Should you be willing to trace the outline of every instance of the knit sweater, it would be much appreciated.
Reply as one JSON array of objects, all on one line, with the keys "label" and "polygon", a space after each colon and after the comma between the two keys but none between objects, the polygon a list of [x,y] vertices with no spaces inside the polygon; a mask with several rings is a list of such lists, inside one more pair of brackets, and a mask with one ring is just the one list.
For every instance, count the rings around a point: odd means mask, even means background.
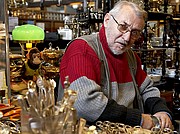
[{"label": "knit sweater", "polygon": [[[114,55],[110,50],[107,43],[104,26],[103,25],[99,33],[100,41],[104,50],[108,63],[110,74],[111,90],[111,94],[110,98],[105,92],[102,92],[107,90],[107,85],[101,85],[101,62],[97,55],[94,51],[87,43],[87,42],[81,39],[78,39],[72,42],[68,47],[61,61],[60,66],[60,73],[61,83],[63,83],[65,79],[65,76],[69,76],[69,79],[71,83],[70,88],[77,91],[78,97],[74,105],[77,111],[78,117],[84,118],[90,122],[94,122],[98,120],[102,121],[107,120],[114,122],[119,122],[133,126],[140,125],[141,119],[141,114],[140,110],[133,108],[133,103],[135,96],[135,92],[126,54],[126,52],[120,55]],[[144,102],[145,106],[145,110],[152,114],[153,114],[159,111],[164,111],[171,113],[167,108],[165,103],[160,97],[160,93],[158,89],[153,86],[153,82],[141,68],[141,62],[139,57],[135,54],[137,61],[137,69],[135,78]]]}]

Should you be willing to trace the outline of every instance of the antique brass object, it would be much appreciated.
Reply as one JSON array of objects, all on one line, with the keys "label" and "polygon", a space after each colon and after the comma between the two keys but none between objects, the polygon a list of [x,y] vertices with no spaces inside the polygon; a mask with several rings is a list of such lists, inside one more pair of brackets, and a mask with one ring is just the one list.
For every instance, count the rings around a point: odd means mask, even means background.
[{"label": "antique brass object", "polygon": [[44,61],[43,60],[42,69],[43,70],[45,71],[43,72],[46,77],[49,78],[53,78],[59,75],[59,66],[60,60],[63,54],[62,50],[61,50],[58,48],[54,49],[56,48],[52,48],[52,44],[50,42],[49,47],[50,45],[49,49],[47,49],[45,48],[42,52],[42,57]]},{"label": "antique brass object", "polygon": [[18,81],[22,81],[22,77],[21,79],[22,75],[22,69],[24,65],[24,56],[19,54],[11,54],[9,55],[10,61],[10,80],[13,81],[17,82]]},{"label": "antique brass object", "polygon": [[[105,122],[99,121],[97,121],[96,124],[97,128],[98,126],[100,130],[106,134],[173,134],[171,133],[176,134],[177,132],[172,130],[169,128],[167,128],[161,129],[159,125],[157,123],[151,130],[145,129],[144,129],[140,126],[134,126],[134,127],[120,123],[115,123],[108,121],[103,121]],[[157,120],[156,117],[155,120]],[[153,117],[154,119],[154,116]]]}]

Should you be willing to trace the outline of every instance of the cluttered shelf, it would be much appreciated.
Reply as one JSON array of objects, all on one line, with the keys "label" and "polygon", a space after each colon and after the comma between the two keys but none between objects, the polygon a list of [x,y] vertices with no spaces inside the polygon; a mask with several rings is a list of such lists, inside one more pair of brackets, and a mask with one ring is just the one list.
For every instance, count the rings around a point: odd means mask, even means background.
[{"label": "cluttered shelf", "polygon": [[8,11],[10,12],[9,14],[14,17],[19,17],[21,19],[32,19],[41,20],[46,21],[44,20],[53,21],[63,21],[64,17],[67,16],[71,15],[73,16],[76,14],[66,13],[56,12],[40,10],[34,10],[26,8],[12,8]]},{"label": "cluttered shelf", "polygon": [[58,28],[64,26],[64,18],[67,16],[73,17],[76,14],[69,13],[65,13],[49,11],[39,10],[34,10],[27,8],[12,8],[10,9],[9,10],[9,14],[10,18],[8,19],[17,19],[19,24],[21,25],[24,24],[32,24],[39,25],[37,24],[38,22],[41,27],[44,27],[45,31],[53,32],[57,31]]}]

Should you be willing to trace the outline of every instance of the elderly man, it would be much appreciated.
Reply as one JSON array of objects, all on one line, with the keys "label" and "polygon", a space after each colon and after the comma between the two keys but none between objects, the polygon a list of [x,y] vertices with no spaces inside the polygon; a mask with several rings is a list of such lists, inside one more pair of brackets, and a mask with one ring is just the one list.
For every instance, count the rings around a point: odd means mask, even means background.
[{"label": "elderly man", "polygon": [[[133,126],[140,125],[144,128],[150,129],[155,125],[153,122],[152,115],[158,118],[162,128],[168,127],[172,128],[171,117],[171,113],[167,107],[163,99],[161,99],[159,90],[155,87],[153,87],[153,82],[141,68],[141,62],[137,54],[131,51],[131,48],[134,43],[140,36],[145,24],[145,20],[147,15],[145,11],[132,2],[119,1],[110,12],[105,15],[103,25],[99,32],[100,33],[85,36],[78,38],[70,42],[61,61],[60,68],[60,73],[61,83],[65,81],[65,76],[69,76],[70,81],[71,83],[70,88],[78,92],[78,98],[74,105],[77,110],[78,116],[84,118],[90,122],[95,122],[99,120],[104,121],[119,122]],[[132,71],[132,66],[134,66],[134,70]]]}]

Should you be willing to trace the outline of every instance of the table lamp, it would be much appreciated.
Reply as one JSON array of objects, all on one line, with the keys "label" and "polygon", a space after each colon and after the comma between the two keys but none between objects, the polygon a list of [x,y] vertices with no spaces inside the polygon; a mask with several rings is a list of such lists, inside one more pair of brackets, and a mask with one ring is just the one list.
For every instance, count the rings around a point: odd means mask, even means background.
[{"label": "table lamp", "polygon": [[28,49],[32,48],[32,43],[35,43],[35,46],[38,42],[39,43],[43,42],[45,36],[44,31],[43,29],[37,26],[29,24],[25,24],[25,25],[18,26],[17,28],[13,29],[12,34],[12,38],[14,42],[18,42],[21,46],[21,47],[24,51],[24,47],[23,49],[22,44],[26,44],[26,48]]}]

